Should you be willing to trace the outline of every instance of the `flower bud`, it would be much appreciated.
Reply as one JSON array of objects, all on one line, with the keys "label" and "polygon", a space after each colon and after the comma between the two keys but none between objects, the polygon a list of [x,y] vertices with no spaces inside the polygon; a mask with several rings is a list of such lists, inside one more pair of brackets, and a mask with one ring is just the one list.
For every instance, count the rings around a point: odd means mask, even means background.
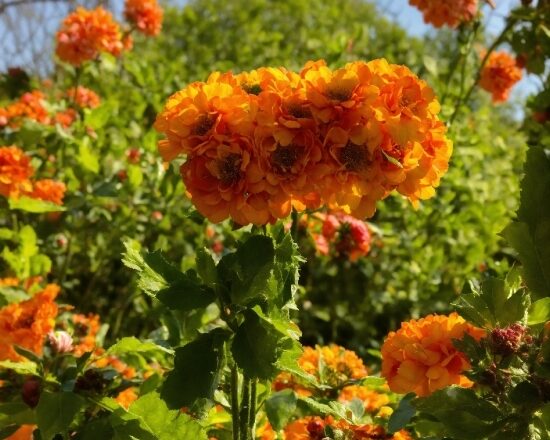
[{"label": "flower bud", "polygon": [[504,356],[508,356],[517,352],[518,352],[527,331],[527,328],[519,323],[516,323],[504,328],[495,328],[491,333],[490,339],[492,346],[492,350],[494,354],[498,354]]},{"label": "flower bud", "polygon": [[73,340],[70,334],[65,331],[61,331],[55,332],[52,331],[48,333],[48,340],[51,347],[54,353],[65,353],[69,352],[73,350]]},{"label": "flower bud", "polygon": [[41,383],[38,377],[29,377],[24,383],[22,387],[21,394],[22,399],[29,407],[34,408],[37,406],[40,398],[41,387]]}]

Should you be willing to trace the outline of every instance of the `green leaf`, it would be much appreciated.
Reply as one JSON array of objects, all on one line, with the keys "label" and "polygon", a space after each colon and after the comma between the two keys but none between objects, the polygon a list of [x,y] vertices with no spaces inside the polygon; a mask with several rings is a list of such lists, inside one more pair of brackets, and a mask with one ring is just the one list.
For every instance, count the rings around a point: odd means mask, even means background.
[{"label": "green leaf", "polygon": [[56,212],[65,211],[66,208],[51,202],[38,199],[32,198],[26,196],[22,196],[16,199],[12,198],[8,199],[9,203],[9,210],[20,210],[33,213],[39,213]]},{"label": "green leaf", "polygon": [[392,413],[388,422],[388,429],[390,433],[394,433],[400,430],[406,426],[410,421],[416,412],[415,408],[411,403],[415,396],[415,395],[411,393],[402,397],[396,410]]},{"label": "green leaf", "polygon": [[542,397],[539,390],[537,386],[533,384],[528,381],[523,381],[518,384],[514,387],[510,393],[509,397],[511,402],[516,406],[527,408],[531,410],[539,406],[542,401]]},{"label": "green leaf", "polygon": [[205,307],[216,300],[215,292],[211,289],[205,286],[199,284],[194,280],[182,274],[182,278],[167,288],[162,290],[157,293],[156,298],[172,310],[187,311]]},{"label": "green leaf", "polygon": [[197,272],[204,283],[208,286],[213,287],[217,282],[217,271],[215,262],[210,252],[205,248],[201,248],[197,250],[196,259]]},{"label": "green leaf", "polygon": [[123,255],[123,264],[139,273],[139,277],[138,286],[148,294],[155,297],[155,293],[168,286],[165,279],[147,264],[140,251],[141,245],[135,240],[127,239],[123,241],[126,251]]},{"label": "green leaf", "polygon": [[[127,414],[121,415],[121,419],[129,421],[133,420],[137,420],[141,429],[153,435],[153,439],[163,440],[188,439],[207,440],[206,434],[199,422],[193,419],[188,415],[183,413],[179,410],[170,410],[166,404],[155,391],[141,397],[133,403],[129,408]],[[121,433],[121,427],[117,426],[117,432]]]},{"label": "green leaf", "polygon": [[412,402],[418,411],[425,413],[431,417],[436,419],[444,425],[448,435],[458,440],[481,440],[498,431],[506,423],[505,417],[498,408],[487,400],[479,396],[472,390],[454,386],[452,386],[435,392],[428,397],[418,398]]},{"label": "green leaf", "polygon": [[76,394],[68,392],[60,392],[52,393],[44,391],[41,395],[38,405],[36,409],[37,422],[42,438],[47,439],[51,439],[57,434],[65,435],[75,417],[85,405],[85,400],[80,396]]},{"label": "green leaf", "polygon": [[35,412],[29,408],[26,404],[22,403],[11,403],[0,403],[0,428],[4,428],[10,426],[14,424],[20,425],[27,424],[36,424]]},{"label": "green leaf", "polygon": [[298,363],[298,360],[301,356],[303,352],[302,348],[298,342],[292,340],[292,345],[288,346],[286,343],[285,349],[275,364],[278,370],[290,373],[302,383],[312,387],[317,388],[319,384],[315,376],[305,372]]},{"label": "green leaf", "polygon": [[122,356],[126,354],[136,354],[134,353],[145,354],[152,356],[159,355],[163,356],[166,354],[173,354],[173,350],[160,346],[150,341],[142,341],[134,337],[125,337],[118,341],[107,350],[106,355]]},{"label": "green leaf", "polygon": [[128,181],[130,185],[134,188],[137,188],[142,184],[143,180],[143,173],[141,169],[138,165],[129,165],[127,168]]},{"label": "green leaf", "polygon": [[85,137],[79,145],[79,152],[78,159],[83,168],[95,174],[99,173],[99,157],[90,147],[90,142],[88,137]]},{"label": "green leaf", "polygon": [[218,328],[204,334],[200,334],[195,340],[175,350],[174,368],[168,375],[161,392],[161,396],[166,402],[170,408],[178,409],[184,406],[190,406],[197,398],[211,398],[218,385],[223,358],[223,347],[228,334],[223,330]]},{"label": "green leaf", "polygon": [[329,415],[333,416],[339,419],[343,419],[351,423],[350,413],[345,405],[339,402],[333,401],[328,402],[328,404],[322,403],[312,398],[298,396],[298,403],[302,403],[316,414],[324,416]]},{"label": "green leaf", "polygon": [[533,303],[530,308],[528,314],[528,322],[527,322],[530,326],[539,324],[544,323],[550,320],[550,299],[549,297],[543,298]]},{"label": "green leaf", "polygon": [[284,428],[295,413],[297,404],[297,398],[295,392],[289,388],[272,394],[265,402],[265,408],[268,419],[273,428],[278,431]]},{"label": "green leaf", "polygon": [[77,435],[77,440],[89,440],[108,439],[112,439],[114,435],[114,431],[111,425],[110,418],[106,417],[92,420],[85,423],[81,432]]},{"label": "green leaf", "polygon": [[85,109],[85,116],[84,120],[85,124],[95,130],[99,129],[105,125],[109,120],[112,115],[112,110],[111,106],[107,105],[103,105],[93,109]]},{"label": "green leaf", "polygon": [[3,361],[0,361],[0,368],[3,368],[15,371],[17,374],[26,375],[33,375],[38,376],[38,367],[36,363],[28,361],[26,362],[14,362],[7,360]]},{"label": "green leaf", "polygon": [[436,59],[430,56],[426,55],[423,58],[423,63],[427,71],[434,76],[438,76],[438,70],[437,63]]},{"label": "green leaf", "polygon": [[281,332],[270,322],[266,319],[262,317],[254,310],[247,310],[245,313],[245,319],[239,327],[232,342],[231,350],[234,358],[239,367],[242,368],[244,375],[249,378],[257,378],[261,380],[269,380],[273,378],[279,370],[276,364],[284,349],[285,342],[291,343],[290,337]]}]

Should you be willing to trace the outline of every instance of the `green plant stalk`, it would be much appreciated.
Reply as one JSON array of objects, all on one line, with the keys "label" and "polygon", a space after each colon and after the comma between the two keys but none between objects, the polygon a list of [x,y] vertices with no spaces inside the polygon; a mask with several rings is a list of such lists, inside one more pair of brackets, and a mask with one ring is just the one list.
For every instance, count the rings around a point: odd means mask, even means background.
[{"label": "green plant stalk", "polygon": [[231,400],[232,422],[233,434],[233,440],[239,440],[239,412],[238,391],[238,387],[239,381],[237,367],[234,362],[231,367],[231,382],[230,386]]},{"label": "green plant stalk", "polygon": [[253,379],[251,382],[250,401],[250,408],[249,427],[249,431],[250,439],[254,439],[255,432],[256,414],[257,410],[256,406],[257,402],[257,379]]},{"label": "green plant stalk", "polygon": [[460,94],[455,105],[454,111],[448,122],[448,127],[451,127],[459,112],[463,104],[468,102],[474,89],[477,85],[480,79],[483,69],[487,62],[489,57],[498,45],[502,43],[507,33],[513,28],[515,21],[511,20],[506,26],[498,37],[494,41],[485,54],[478,69],[474,80],[465,95],[462,94],[463,84],[465,79],[463,74]]},{"label": "green plant stalk", "polygon": [[250,396],[251,380],[245,377],[243,381],[243,386],[241,403],[240,416],[240,440],[252,440],[249,435],[250,406]]}]

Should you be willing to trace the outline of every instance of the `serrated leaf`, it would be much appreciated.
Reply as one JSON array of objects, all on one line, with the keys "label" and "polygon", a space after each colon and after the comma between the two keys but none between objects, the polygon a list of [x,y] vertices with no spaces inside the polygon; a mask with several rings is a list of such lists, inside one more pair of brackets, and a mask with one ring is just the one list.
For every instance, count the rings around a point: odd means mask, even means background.
[{"label": "serrated leaf", "polygon": [[197,250],[196,259],[196,263],[197,271],[200,277],[205,284],[211,287],[217,283],[217,271],[215,262],[212,256],[209,251],[205,248],[201,248]]},{"label": "serrated leaf", "polygon": [[49,439],[54,438],[56,434],[60,434],[65,435],[74,418],[85,405],[85,399],[76,394],[68,392],[60,392],[52,393],[43,391],[36,409],[37,424],[43,439]]},{"label": "serrated leaf", "polygon": [[197,398],[212,398],[214,392],[218,385],[220,372],[223,361],[223,347],[227,337],[227,333],[220,329],[215,329],[208,333],[201,334],[193,341],[175,350],[174,369],[168,374],[160,395],[170,408],[178,409],[184,406],[190,406]]},{"label": "serrated leaf", "polygon": [[324,416],[328,416],[328,415],[351,422],[350,415],[345,405],[339,402],[332,401],[327,404],[319,402],[312,398],[298,396],[298,402],[302,402],[304,404],[311,410],[316,414]]},{"label": "serrated leaf", "polygon": [[134,337],[124,337],[118,341],[106,351],[106,355],[110,355],[121,356],[134,353],[146,354],[150,356],[158,355],[173,354],[173,350],[160,346],[150,341],[142,341]]}]

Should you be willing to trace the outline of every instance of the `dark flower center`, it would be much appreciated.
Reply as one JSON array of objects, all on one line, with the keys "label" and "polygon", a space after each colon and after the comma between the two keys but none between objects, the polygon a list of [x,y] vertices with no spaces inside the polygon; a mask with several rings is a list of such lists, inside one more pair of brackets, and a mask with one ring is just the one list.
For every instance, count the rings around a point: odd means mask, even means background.
[{"label": "dark flower center", "polygon": [[366,164],[368,160],[367,153],[364,147],[348,142],[344,147],[340,149],[338,160],[344,165],[348,171],[357,171],[363,168]]},{"label": "dark flower center", "polygon": [[249,94],[255,95],[259,95],[262,91],[262,89],[260,85],[258,84],[244,84],[240,87],[244,88],[242,89]]},{"label": "dark flower center", "polygon": [[287,104],[287,112],[292,116],[296,118],[311,118],[311,114],[310,110],[306,107],[297,103]]},{"label": "dark flower center", "polygon": [[282,174],[288,173],[292,168],[298,159],[299,157],[299,152],[297,147],[291,144],[287,146],[278,145],[275,151],[271,155],[271,161],[273,166],[277,173]]},{"label": "dark flower center", "polygon": [[218,162],[219,179],[224,186],[230,186],[234,184],[239,180],[241,176],[240,167],[242,159],[240,155],[232,153],[234,154],[230,154],[223,159]]},{"label": "dark flower center", "polygon": [[352,93],[352,89],[341,86],[336,85],[334,86],[329,86],[327,89],[327,95],[330,99],[342,102],[347,101],[351,99]]},{"label": "dark flower center", "polygon": [[193,134],[200,136],[206,135],[214,125],[217,119],[215,115],[205,114],[199,115],[199,117],[193,129]]}]

